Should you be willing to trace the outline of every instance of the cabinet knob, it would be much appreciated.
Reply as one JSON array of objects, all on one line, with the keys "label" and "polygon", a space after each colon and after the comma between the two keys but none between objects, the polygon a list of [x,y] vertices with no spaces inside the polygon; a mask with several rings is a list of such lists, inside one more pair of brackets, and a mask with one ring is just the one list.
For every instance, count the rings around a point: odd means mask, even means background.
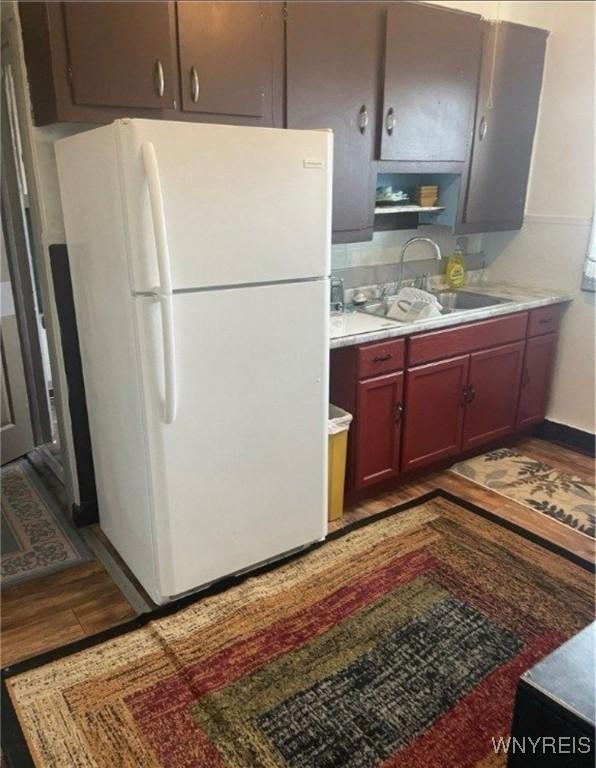
[{"label": "cabinet knob", "polygon": [[460,408],[464,408],[468,402],[469,393],[469,389],[468,385],[464,385],[462,388],[462,392],[460,402]]},{"label": "cabinet knob", "polygon": [[478,135],[480,141],[484,139],[486,135],[488,127],[487,121],[485,116],[483,116],[480,121]]},{"label": "cabinet knob", "polygon": [[402,402],[401,401],[396,404],[395,409],[395,423],[400,423],[401,419],[402,419],[403,411],[404,410]]},{"label": "cabinet knob", "polygon": [[368,127],[369,121],[368,110],[364,104],[359,111],[359,120],[358,125],[360,133],[364,135],[366,128]]},{"label": "cabinet knob", "polygon": [[199,98],[200,90],[200,86],[198,74],[196,69],[194,65],[190,68],[190,92],[193,103],[197,103]]},{"label": "cabinet knob", "polygon": [[529,384],[530,380],[530,377],[529,372],[527,368],[525,368],[523,374],[522,382],[522,386],[525,387]]},{"label": "cabinet knob", "polygon": [[154,73],[154,79],[156,92],[158,97],[162,98],[164,94],[165,83],[163,66],[162,61],[158,60],[155,62]]},{"label": "cabinet knob", "polygon": [[394,130],[396,121],[395,118],[395,113],[392,107],[387,112],[385,125],[387,133],[391,136]]}]

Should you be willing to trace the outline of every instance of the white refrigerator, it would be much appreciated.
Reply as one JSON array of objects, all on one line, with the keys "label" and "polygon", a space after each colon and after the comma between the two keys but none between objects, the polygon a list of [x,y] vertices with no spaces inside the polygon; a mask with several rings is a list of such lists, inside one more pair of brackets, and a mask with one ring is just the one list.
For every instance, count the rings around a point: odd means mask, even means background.
[{"label": "white refrigerator", "polygon": [[85,385],[102,529],[154,602],[160,603],[323,538],[326,533],[329,284],[331,225],[332,134],[327,131],[300,131],[135,119],[127,119],[56,142],[56,153]]}]

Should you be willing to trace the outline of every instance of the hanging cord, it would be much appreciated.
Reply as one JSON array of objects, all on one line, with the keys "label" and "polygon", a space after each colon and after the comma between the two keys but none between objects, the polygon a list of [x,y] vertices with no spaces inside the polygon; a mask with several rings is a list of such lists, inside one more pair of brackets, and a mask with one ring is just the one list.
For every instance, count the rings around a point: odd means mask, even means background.
[{"label": "hanging cord", "polygon": [[495,75],[498,40],[500,28],[500,22],[501,2],[499,0],[496,4],[495,30],[492,53],[491,71],[490,75],[489,86],[486,105],[487,110],[493,110],[493,91]]}]

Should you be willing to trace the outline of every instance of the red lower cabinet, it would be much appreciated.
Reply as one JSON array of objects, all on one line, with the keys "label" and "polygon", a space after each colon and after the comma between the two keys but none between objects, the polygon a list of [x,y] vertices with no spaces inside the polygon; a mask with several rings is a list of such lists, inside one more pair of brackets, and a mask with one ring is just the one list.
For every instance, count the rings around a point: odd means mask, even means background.
[{"label": "red lower cabinet", "polygon": [[521,389],[517,417],[517,428],[520,429],[538,423],[544,419],[546,413],[556,346],[556,333],[527,339],[521,383]]},{"label": "red lower cabinet", "polygon": [[398,372],[359,381],[357,387],[357,403],[355,469],[355,485],[357,489],[392,477],[399,472],[401,426],[403,408],[403,391],[404,373]]},{"label": "red lower cabinet", "polygon": [[495,440],[514,431],[516,424],[516,417],[520,382],[523,362],[525,342],[520,341],[515,343],[477,352],[470,355],[470,362],[462,448],[465,451]]},{"label": "red lower cabinet", "polygon": [[466,388],[468,377],[469,355],[464,355],[433,363],[412,368],[407,371],[406,388],[406,398],[407,408],[405,412],[402,469],[406,471],[425,466],[457,454],[460,450],[463,425]]},{"label": "red lower cabinet", "polygon": [[349,501],[374,493],[376,486],[384,481],[396,481],[401,473],[410,473],[454,461],[461,455],[479,453],[516,431],[541,421],[545,416],[554,359],[559,308],[547,307],[492,319],[413,335],[407,339],[393,339],[334,350],[331,355],[330,400],[354,415],[349,435],[346,487]]}]

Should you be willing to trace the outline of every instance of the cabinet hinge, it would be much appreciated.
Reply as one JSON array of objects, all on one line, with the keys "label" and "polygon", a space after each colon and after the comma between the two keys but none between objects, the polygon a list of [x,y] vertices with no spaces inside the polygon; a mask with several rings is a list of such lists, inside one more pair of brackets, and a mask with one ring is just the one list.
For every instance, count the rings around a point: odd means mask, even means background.
[{"label": "cabinet hinge", "polygon": [[282,9],[282,18],[285,22],[288,18],[288,10],[287,5],[284,5]]},{"label": "cabinet hinge", "polygon": [[72,85],[73,81],[73,74],[72,67],[69,65],[67,68],[67,78],[70,85]]}]

